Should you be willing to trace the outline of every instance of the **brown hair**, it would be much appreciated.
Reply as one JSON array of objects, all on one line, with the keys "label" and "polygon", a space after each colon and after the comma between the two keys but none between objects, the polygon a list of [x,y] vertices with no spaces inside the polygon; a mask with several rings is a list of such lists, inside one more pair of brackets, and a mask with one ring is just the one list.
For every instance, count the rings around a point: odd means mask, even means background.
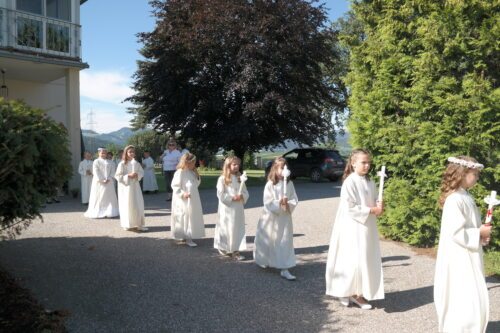
[{"label": "brown hair", "polygon": [[[448,163],[445,170],[443,174],[441,185],[441,193],[439,199],[439,204],[441,208],[442,208],[446,199],[449,195],[457,190],[461,185],[462,181],[468,172],[475,170],[480,170],[478,169],[472,169],[462,165],[454,163]],[[474,163],[478,163],[476,159],[468,156],[458,156],[458,159],[469,161]]]},{"label": "brown hair", "polygon": [[[235,156],[230,156],[225,159],[223,167],[222,174],[224,177],[224,183],[228,186],[231,182],[231,177],[230,166],[233,162],[239,164],[241,167],[241,159]],[[240,182],[240,178],[239,177],[241,173],[239,170],[236,175],[238,178],[239,183]]]},{"label": "brown hair", "polygon": [[122,157],[122,161],[124,161],[124,164],[127,164],[128,161],[127,156],[127,152],[130,150],[134,150],[135,152],[135,147],[133,145],[129,145],[125,147],[123,151]]},{"label": "brown hair", "polygon": [[361,148],[357,148],[357,149],[352,150],[345,167],[344,172],[342,179],[342,181],[346,179],[350,174],[354,172],[354,167],[353,169],[352,163],[356,161],[356,156],[362,154],[368,155],[371,159],[372,157],[370,151],[366,149]]},{"label": "brown hair", "polygon": [[280,175],[281,163],[284,167],[284,165],[288,165],[286,159],[282,157],[277,157],[273,162],[273,163],[268,176],[268,180],[272,182],[274,186],[275,185],[279,182],[280,178]]}]

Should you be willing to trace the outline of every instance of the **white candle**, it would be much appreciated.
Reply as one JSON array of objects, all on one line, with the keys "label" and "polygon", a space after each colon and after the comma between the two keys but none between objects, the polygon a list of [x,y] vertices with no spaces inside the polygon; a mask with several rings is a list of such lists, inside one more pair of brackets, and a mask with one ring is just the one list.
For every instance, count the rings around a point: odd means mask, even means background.
[{"label": "white candle", "polygon": [[285,163],[283,170],[282,168],[282,173],[284,185],[283,188],[284,188],[283,192],[283,196],[286,197],[287,189],[287,180],[291,173],[286,164]]},{"label": "white candle", "polygon": [[248,177],[246,173],[247,172],[243,172],[243,173],[240,177],[240,184],[238,192],[238,195],[241,195],[244,183],[247,181]]},{"label": "white candle", "polygon": [[497,192],[495,191],[491,191],[490,196],[489,196],[484,199],[487,204],[488,202],[488,209],[486,214],[485,223],[486,224],[490,225],[492,221],[492,217],[493,211],[494,206],[500,204],[500,200],[497,200],[496,198]]},{"label": "white candle", "polygon": [[383,201],[383,194],[384,180],[386,176],[385,171],[386,168],[385,165],[383,165],[378,173],[378,175],[380,178],[379,190],[378,195],[378,201],[381,202]]}]

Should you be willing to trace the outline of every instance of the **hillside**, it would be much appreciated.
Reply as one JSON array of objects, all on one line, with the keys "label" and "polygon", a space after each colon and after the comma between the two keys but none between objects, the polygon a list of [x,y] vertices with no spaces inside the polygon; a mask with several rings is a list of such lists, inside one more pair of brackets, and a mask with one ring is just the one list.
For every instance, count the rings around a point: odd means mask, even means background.
[{"label": "hillside", "polygon": [[121,148],[123,148],[126,144],[128,139],[136,133],[129,128],[125,127],[117,131],[101,134],[94,132],[94,131],[82,129],[83,142],[86,150],[94,152],[100,147],[105,147],[111,144],[113,144]]}]

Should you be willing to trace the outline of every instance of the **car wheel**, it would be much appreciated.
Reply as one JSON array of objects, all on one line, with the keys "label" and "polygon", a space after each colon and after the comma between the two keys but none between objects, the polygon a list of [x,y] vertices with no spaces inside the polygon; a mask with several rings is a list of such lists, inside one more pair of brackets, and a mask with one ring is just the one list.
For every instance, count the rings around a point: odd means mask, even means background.
[{"label": "car wheel", "polygon": [[316,168],[317,169],[313,169],[310,174],[310,178],[312,182],[318,182],[320,181],[322,177],[321,170]]},{"label": "car wheel", "polygon": [[339,178],[339,176],[332,176],[328,178],[330,179],[329,180],[332,182],[337,181]]}]

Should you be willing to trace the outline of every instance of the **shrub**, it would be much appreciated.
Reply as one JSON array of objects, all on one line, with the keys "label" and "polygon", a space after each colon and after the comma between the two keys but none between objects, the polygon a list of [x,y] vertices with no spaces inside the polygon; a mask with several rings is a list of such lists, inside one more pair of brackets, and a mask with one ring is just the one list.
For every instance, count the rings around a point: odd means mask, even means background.
[{"label": "shrub", "polygon": [[71,154],[68,148],[68,138],[66,128],[49,118],[42,110],[33,108],[20,101],[6,101],[0,98],[0,185],[0,236],[4,237],[19,234],[23,227],[27,227],[34,218],[41,218],[40,209],[47,197],[55,196],[58,190],[70,177],[72,173],[71,162]]}]

